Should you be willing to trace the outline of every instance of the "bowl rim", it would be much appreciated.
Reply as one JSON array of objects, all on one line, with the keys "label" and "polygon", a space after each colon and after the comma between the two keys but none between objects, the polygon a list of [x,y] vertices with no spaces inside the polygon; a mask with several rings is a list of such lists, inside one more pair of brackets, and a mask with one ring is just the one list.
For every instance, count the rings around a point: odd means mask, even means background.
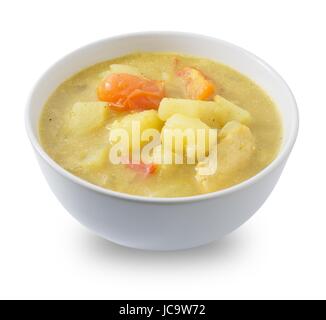
[{"label": "bowl rim", "polygon": [[[248,187],[261,180],[286,160],[294,145],[298,134],[299,124],[299,114],[297,104],[294,96],[290,88],[281,75],[266,62],[254,54],[232,43],[210,36],[195,33],[174,31],[145,31],[139,32],[126,33],[101,39],[80,47],[67,54],[59,59],[43,72],[34,85],[29,96],[25,110],[25,125],[27,133],[33,147],[45,162],[53,169],[62,176],[81,186],[101,194],[123,200],[147,203],[170,204],[196,202],[223,197]],[[32,98],[34,93],[37,89],[44,75],[53,69],[56,65],[83,49],[101,44],[111,40],[120,40],[132,37],[151,36],[167,36],[165,35],[190,37],[199,41],[203,38],[212,41],[217,41],[226,46],[231,47],[256,60],[259,64],[263,65],[266,70],[274,75],[278,81],[282,82],[289,92],[292,103],[292,116],[294,125],[292,127],[287,142],[282,147],[275,158],[269,165],[252,177],[240,183],[225,189],[213,192],[193,196],[169,198],[167,197],[150,197],[134,195],[115,191],[98,186],[74,175],[62,167],[57,163],[45,152],[33,130],[29,115],[32,107]]]}]

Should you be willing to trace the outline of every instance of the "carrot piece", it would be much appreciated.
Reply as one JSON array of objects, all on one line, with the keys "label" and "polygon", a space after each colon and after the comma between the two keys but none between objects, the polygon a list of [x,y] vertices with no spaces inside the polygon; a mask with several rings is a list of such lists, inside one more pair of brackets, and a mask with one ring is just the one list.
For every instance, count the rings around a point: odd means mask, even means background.
[{"label": "carrot piece", "polygon": [[110,107],[118,111],[157,109],[161,100],[164,98],[164,87],[163,82],[159,81],[151,80],[129,74],[122,74],[111,74],[104,79],[99,85],[97,89],[97,95],[99,100],[108,102]]},{"label": "carrot piece", "polygon": [[185,87],[186,98],[198,100],[205,100],[210,98],[214,94],[215,90],[213,83],[209,80],[198,70],[194,68],[189,67],[185,67],[185,68],[177,72],[177,76],[181,77],[184,83]]},{"label": "carrot piece", "polygon": [[128,167],[129,168],[139,172],[142,173],[147,176],[147,175],[155,173],[156,169],[157,169],[157,165],[152,163],[150,164],[141,163],[137,164],[128,163],[127,165]]}]

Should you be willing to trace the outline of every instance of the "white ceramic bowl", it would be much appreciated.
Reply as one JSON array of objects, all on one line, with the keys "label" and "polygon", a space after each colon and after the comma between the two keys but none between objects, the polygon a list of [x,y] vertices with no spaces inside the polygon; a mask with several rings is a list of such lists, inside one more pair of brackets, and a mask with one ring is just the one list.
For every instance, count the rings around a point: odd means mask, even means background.
[{"label": "white ceramic bowl", "polygon": [[[246,221],[259,209],[271,192],[278,180],[296,139],[298,128],[298,113],[295,100],[289,88],[282,78],[267,64],[252,54],[232,44],[205,36],[173,32],[146,32],[119,36],[102,40],[81,48],[66,56],[52,66],[37,83],[28,102],[26,113],[26,121],[27,133],[36,152],[38,161],[49,185],[60,202],[79,222],[100,236],[119,244],[136,248],[156,250],[172,250],[196,247],[218,239],[236,229]],[[284,136],[282,147],[276,159],[267,167],[251,179],[228,189],[208,194],[183,198],[150,198],[119,193],[101,188],[77,177],[64,170],[47,155],[40,144],[38,134],[38,123],[41,110],[48,97],[65,79],[82,69],[98,62],[114,58],[135,51],[172,51],[210,58],[228,65],[248,76],[266,90],[278,106],[283,120]]]}]

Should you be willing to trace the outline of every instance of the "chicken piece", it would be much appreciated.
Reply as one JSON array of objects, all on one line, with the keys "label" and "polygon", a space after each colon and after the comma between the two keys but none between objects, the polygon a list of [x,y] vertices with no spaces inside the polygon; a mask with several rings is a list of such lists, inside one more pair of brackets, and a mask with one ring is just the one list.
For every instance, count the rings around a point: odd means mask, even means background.
[{"label": "chicken piece", "polygon": [[249,163],[255,151],[255,139],[248,127],[235,121],[230,121],[221,130],[218,135],[217,160],[217,170],[215,174],[211,175],[199,175],[199,169],[207,165],[207,162],[199,162],[196,168],[196,179],[200,185],[200,189],[204,191],[210,190],[216,183],[216,179],[224,179],[231,176],[244,169]]},{"label": "chicken piece", "polygon": [[227,123],[219,133],[218,137],[219,141],[218,146],[218,159],[219,171],[224,172],[230,172],[240,170],[246,166],[247,166],[255,150],[255,141],[250,129],[246,126],[235,121],[232,121]]}]

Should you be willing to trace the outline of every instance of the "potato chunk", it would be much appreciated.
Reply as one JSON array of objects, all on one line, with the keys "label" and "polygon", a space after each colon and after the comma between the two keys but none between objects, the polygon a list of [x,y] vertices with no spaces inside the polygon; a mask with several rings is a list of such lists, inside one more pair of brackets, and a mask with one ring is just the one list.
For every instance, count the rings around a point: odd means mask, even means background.
[{"label": "potato chunk", "polygon": [[104,146],[102,147],[97,149],[89,152],[86,156],[81,162],[81,166],[85,169],[99,169],[103,167],[108,161],[109,148],[108,146]]},{"label": "potato chunk", "polygon": [[127,65],[121,64],[112,64],[111,66],[110,64],[110,69],[101,73],[100,74],[100,78],[102,78],[102,79],[106,77],[110,74],[115,73],[121,73],[133,75],[138,76],[142,76],[141,72],[135,67]]},{"label": "potato chunk", "polygon": [[109,111],[107,102],[78,102],[73,105],[70,113],[68,127],[69,125],[69,130],[76,134],[85,134],[104,125],[109,116]]},{"label": "potato chunk", "polygon": [[130,74],[134,75],[141,76],[141,74],[138,68],[129,65],[117,64],[112,64],[110,67],[110,71],[113,73],[123,73]]},{"label": "potato chunk", "polygon": [[[120,120],[114,122],[111,127],[113,129],[125,129],[128,134],[129,138],[129,149],[136,149],[136,144],[134,145],[131,143],[133,134],[137,134],[137,132],[132,132],[133,124],[138,126],[139,124],[139,129],[140,137],[143,132],[147,129],[154,129],[160,132],[163,126],[163,121],[159,118],[157,110],[145,110],[147,111],[138,112],[126,115]],[[149,141],[141,141],[140,146],[144,146]],[[110,139],[112,141],[111,136]]]},{"label": "potato chunk", "polygon": [[227,122],[235,120],[245,125],[249,125],[251,121],[251,117],[250,113],[246,110],[242,108],[231,102],[219,95],[217,95],[213,98],[217,105],[219,122],[223,127]]},{"label": "potato chunk", "polygon": [[236,120],[247,125],[250,121],[251,117],[249,112],[239,107],[220,96],[216,96],[213,101],[204,101],[184,99],[165,98],[161,101],[158,112],[161,119],[166,120],[173,115],[177,113],[190,117],[194,117],[198,118],[209,126],[216,128],[221,128],[229,121]]},{"label": "potato chunk", "polygon": [[[209,127],[203,122],[200,119],[186,116],[181,114],[173,114],[166,122],[162,130],[161,136],[162,142],[165,148],[174,152],[178,154],[183,153],[188,150],[192,150],[196,151],[201,142],[202,142],[201,147],[206,151],[208,150],[209,142]],[[199,129],[202,129],[203,137],[203,141],[199,141],[197,135]]]}]

